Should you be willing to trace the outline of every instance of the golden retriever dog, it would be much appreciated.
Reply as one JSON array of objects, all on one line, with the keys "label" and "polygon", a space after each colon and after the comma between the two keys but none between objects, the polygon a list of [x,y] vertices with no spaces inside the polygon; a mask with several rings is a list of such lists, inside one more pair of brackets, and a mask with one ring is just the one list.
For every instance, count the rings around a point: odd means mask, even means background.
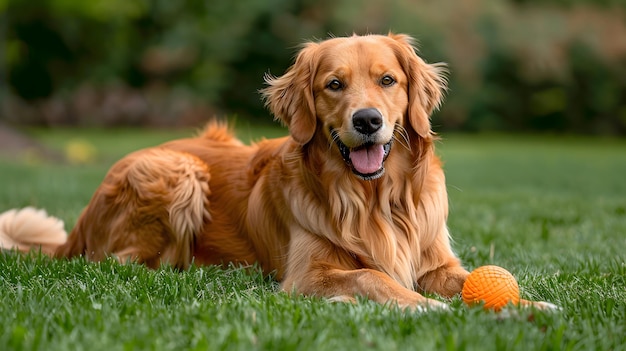
[{"label": "golden retriever dog", "polygon": [[404,308],[446,307],[445,303],[424,297],[420,292],[432,292],[448,298],[460,292],[468,274],[452,250],[447,225],[448,201],[442,164],[434,151],[435,134],[431,131],[429,116],[440,104],[447,84],[442,65],[428,64],[417,55],[409,36],[389,34],[344,37],[304,45],[289,71],[279,77],[266,76],[267,87],[261,91],[272,114],[289,128],[288,137],[245,145],[233,136],[225,124],[212,123],[196,138],[177,140],[130,154],[113,165],[66,240],[61,222],[33,209],[8,211],[0,220],[2,246],[27,250],[35,246],[59,258],[83,255],[94,262],[112,256],[123,262],[136,261],[157,269],[163,262],[182,268],[195,264],[258,264],[266,274],[273,273],[287,292],[323,297],[336,301],[353,301],[358,296]]}]

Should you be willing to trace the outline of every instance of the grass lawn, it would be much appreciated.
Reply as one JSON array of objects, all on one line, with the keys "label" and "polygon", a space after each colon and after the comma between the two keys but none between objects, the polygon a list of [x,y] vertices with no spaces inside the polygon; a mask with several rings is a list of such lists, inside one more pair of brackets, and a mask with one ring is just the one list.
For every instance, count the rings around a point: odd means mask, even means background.
[{"label": "grass lawn", "polygon": [[[201,267],[178,273],[166,267],[154,272],[138,265],[120,265],[114,262],[88,263],[81,259],[55,261],[36,254],[0,253],[0,350],[318,350],[626,350],[626,141],[591,138],[510,136],[506,135],[476,136],[445,135],[437,150],[445,161],[451,208],[449,225],[455,241],[453,245],[469,270],[488,263],[503,266],[517,277],[524,298],[550,301],[562,307],[560,312],[545,312],[512,308],[500,314],[464,306],[459,297],[452,299],[449,312],[410,313],[364,301],[357,304],[332,304],[319,299],[287,296],[277,291],[278,284],[253,269]],[[187,131],[87,130],[30,131],[43,142],[60,150],[72,139],[89,140],[95,152],[89,165],[54,165],[38,161],[0,161],[0,210],[30,205],[44,208],[63,219],[70,228],[113,161],[127,152],[191,132]],[[281,130],[244,127],[241,131],[244,138],[285,133]]]}]

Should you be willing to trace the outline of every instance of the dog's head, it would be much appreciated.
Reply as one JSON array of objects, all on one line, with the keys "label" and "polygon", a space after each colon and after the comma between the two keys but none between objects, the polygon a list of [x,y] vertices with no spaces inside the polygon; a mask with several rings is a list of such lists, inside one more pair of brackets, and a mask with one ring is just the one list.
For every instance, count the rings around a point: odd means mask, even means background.
[{"label": "dog's head", "polygon": [[376,179],[384,174],[384,163],[392,148],[393,141],[397,134],[410,129],[423,138],[429,138],[431,134],[429,116],[441,102],[446,81],[440,65],[429,65],[416,55],[412,39],[408,36],[391,34],[387,36],[374,35],[334,38],[318,43],[308,43],[301,50],[293,66],[281,77],[266,77],[268,87],[262,91],[270,109],[277,118],[287,125],[294,140],[303,145],[309,143],[317,131],[324,133],[327,139],[336,145],[337,151],[354,174],[365,180]]}]

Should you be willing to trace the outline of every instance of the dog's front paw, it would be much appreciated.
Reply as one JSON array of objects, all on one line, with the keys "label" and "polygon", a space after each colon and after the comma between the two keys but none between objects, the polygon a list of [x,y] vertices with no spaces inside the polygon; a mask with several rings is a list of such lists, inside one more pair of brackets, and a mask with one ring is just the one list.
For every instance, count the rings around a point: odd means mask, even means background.
[{"label": "dog's front paw", "polygon": [[418,286],[424,291],[433,292],[445,297],[451,297],[461,292],[463,285],[469,274],[465,269],[459,266],[444,266],[428,273],[421,278],[418,282]]},{"label": "dog's front paw", "polygon": [[551,303],[542,301],[531,301],[523,299],[520,299],[520,305],[526,307],[533,307],[542,310],[551,311],[549,310],[556,311],[561,310],[561,307]]},{"label": "dog's front paw", "polygon": [[420,313],[434,311],[447,311],[450,309],[448,304],[432,299],[426,298],[423,301],[417,304],[413,304],[408,306],[399,306],[405,309]]}]

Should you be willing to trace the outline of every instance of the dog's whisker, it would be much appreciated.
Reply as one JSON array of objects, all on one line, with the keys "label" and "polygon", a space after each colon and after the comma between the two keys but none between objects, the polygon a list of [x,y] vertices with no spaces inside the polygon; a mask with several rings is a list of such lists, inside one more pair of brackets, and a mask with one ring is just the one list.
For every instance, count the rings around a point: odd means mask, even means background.
[{"label": "dog's whisker", "polygon": [[408,150],[412,152],[408,134],[406,130],[403,126],[399,125],[397,125],[396,129],[397,133],[394,133],[394,134],[393,138],[400,144]]},{"label": "dog's whisker", "polygon": [[331,133],[331,138],[328,142],[328,151],[331,151],[333,144],[338,144],[338,142],[341,142],[341,137],[340,133],[342,132],[335,131]]},{"label": "dog's whisker", "polygon": [[340,139],[339,137],[339,133],[337,132],[333,133],[331,133],[331,138],[328,142],[328,146],[329,152],[332,148],[334,142],[335,143]]}]

